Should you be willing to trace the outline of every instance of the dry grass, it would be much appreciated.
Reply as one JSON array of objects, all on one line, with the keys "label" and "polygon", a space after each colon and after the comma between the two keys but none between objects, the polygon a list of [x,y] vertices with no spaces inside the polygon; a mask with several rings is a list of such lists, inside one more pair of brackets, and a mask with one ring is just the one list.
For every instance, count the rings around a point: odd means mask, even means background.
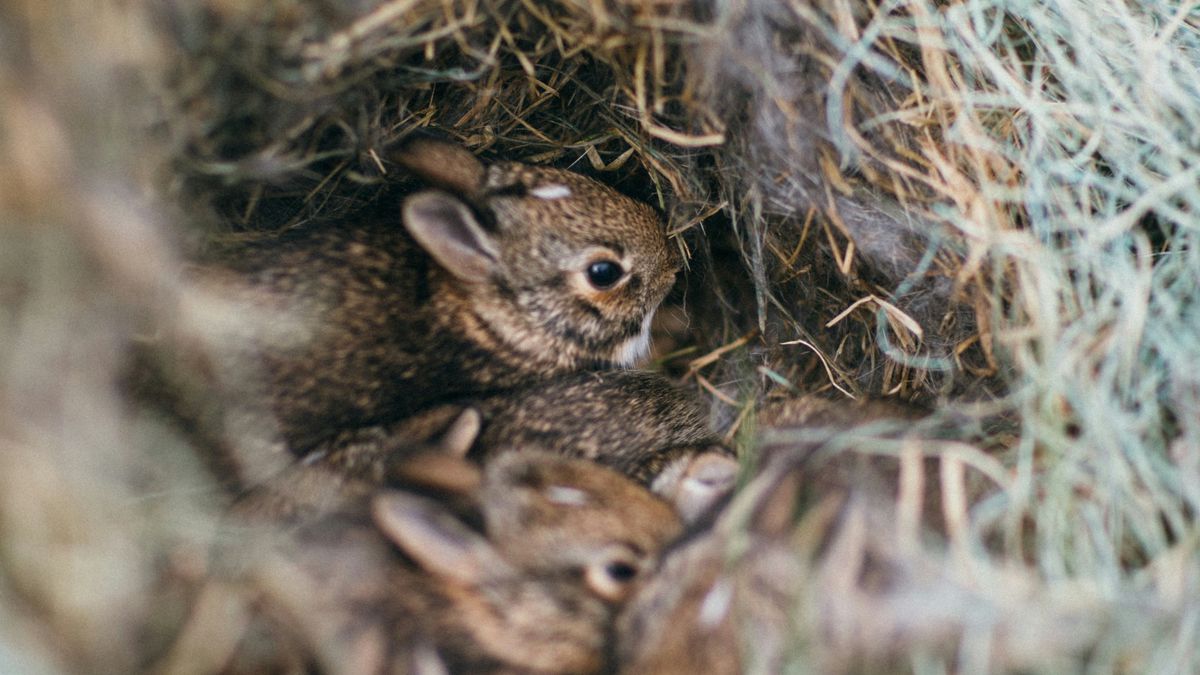
[{"label": "dry grass", "polygon": [[[1200,159],[1200,21],[1189,4],[1058,1],[1044,3],[791,1],[722,3],[367,0],[146,2],[16,0],[0,13],[0,428],[0,670],[122,672],[143,669],[162,657],[185,613],[222,497],[180,438],[114,393],[130,344],[180,306],[179,256],[216,234],[272,230],[349,216],[387,194],[387,145],[418,128],[436,129],[480,153],[582,169],[662,209],[691,260],[688,283],[673,299],[690,317],[675,339],[691,349],[663,364],[713,400],[714,420],[746,446],[755,438],[754,410],[766,400],[812,391],[832,398],[892,396],[933,406],[961,432],[913,448],[884,433],[840,432],[829,455],[872,454],[904,476],[906,462],[936,459],[937,477],[923,485],[944,513],[944,535],[891,544],[890,507],[863,513],[859,531],[821,520],[840,544],[814,556],[798,612],[794,665],[854,662],[846,657],[883,643],[912,671],[1184,672],[1200,668],[1200,557],[1194,513],[1200,505],[1200,330],[1196,216]],[[817,571],[872,553],[920,571],[890,596],[865,595]],[[882,499],[911,520],[925,492],[889,485]],[[857,599],[832,612],[838,592]]]}]

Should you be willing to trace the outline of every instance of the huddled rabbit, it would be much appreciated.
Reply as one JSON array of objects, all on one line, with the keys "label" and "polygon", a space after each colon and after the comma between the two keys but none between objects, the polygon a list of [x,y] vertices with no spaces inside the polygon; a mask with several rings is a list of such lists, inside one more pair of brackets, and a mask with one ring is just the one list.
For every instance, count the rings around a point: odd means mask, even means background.
[{"label": "huddled rabbit", "polygon": [[673,503],[687,521],[696,519],[732,491],[739,466],[732,452],[711,429],[699,398],[656,373],[631,370],[571,374],[513,392],[472,398],[469,403],[481,412],[482,428],[471,455],[484,458],[505,447],[544,447],[564,456],[585,458],[616,469]]},{"label": "huddled rabbit", "polygon": [[245,529],[233,531],[243,549],[231,544],[225,549],[223,566],[230,570],[219,584],[251,589],[254,612],[226,666],[231,672],[255,672],[294,659],[329,672],[446,672],[421,668],[438,667],[453,672],[590,673],[610,668],[612,624],[617,610],[653,563],[659,551],[679,534],[682,525],[671,507],[628,478],[589,461],[530,451],[510,451],[489,461],[472,491],[473,513],[461,514],[437,499],[390,488],[298,521],[285,517],[286,528],[272,527],[258,510]]},{"label": "huddled rabbit", "polygon": [[[276,500],[277,508],[330,499],[331,491],[360,491],[382,486],[399,470],[410,473],[422,466],[433,472],[437,453],[426,455],[419,465],[411,461],[435,431],[446,434],[441,443],[452,447],[451,454],[482,461],[514,447],[540,449],[567,457],[589,459],[625,474],[673,504],[686,521],[694,520],[731,493],[739,466],[733,454],[710,429],[698,399],[660,375],[639,371],[612,371],[564,375],[536,386],[440,405],[399,422],[342,432],[313,449],[303,460],[263,486],[253,501]],[[446,477],[459,473],[453,465],[441,468]]]},{"label": "huddled rabbit", "polygon": [[[785,672],[796,645],[798,621],[828,621],[818,631],[826,631],[839,620],[839,606],[886,592],[898,572],[888,560],[896,552],[896,459],[855,451],[864,436],[919,444],[926,436],[915,428],[927,421],[918,407],[888,400],[836,401],[805,395],[768,403],[760,413],[759,471],[706,528],[697,529],[670,547],[618,618],[616,644],[618,671],[630,675],[668,675],[700,672],[723,675],[747,672]],[[817,663],[817,670],[858,672],[849,664]],[[886,640],[879,639],[870,655],[860,650],[859,657],[876,658],[887,649]],[[815,660],[823,652],[819,646],[810,652]],[[829,616],[811,616],[813,606]],[[923,461],[916,465],[921,472],[930,470]],[[921,480],[936,484],[927,474]]]},{"label": "huddled rabbit", "polygon": [[263,399],[278,422],[281,437],[293,451],[303,452],[336,431],[399,418],[446,398],[525,385],[560,373],[633,364],[648,352],[651,318],[673,283],[680,263],[654,210],[597,182],[564,170],[504,162],[487,165],[458,145],[417,137],[391,152],[394,160],[430,187],[406,196],[393,215],[319,227],[297,227],[271,238],[218,248],[195,271],[198,284],[236,302],[250,325],[216,341],[216,350],[246,398]]}]

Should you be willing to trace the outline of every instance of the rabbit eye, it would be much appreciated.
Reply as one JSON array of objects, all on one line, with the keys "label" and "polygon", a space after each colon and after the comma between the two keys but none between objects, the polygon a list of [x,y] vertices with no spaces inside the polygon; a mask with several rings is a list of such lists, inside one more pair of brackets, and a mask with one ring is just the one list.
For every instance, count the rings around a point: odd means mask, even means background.
[{"label": "rabbit eye", "polygon": [[585,582],[592,591],[604,599],[615,602],[623,601],[632,590],[632,583],[640,574],[640,566],[632,551],[623,546],[618,546],[594,560],[585,570]]},{"label": "rabbit eye", "polygon": [[605,569],[606,573],[614,580],[620,582],[627,582],[631,580],[636,576],[638,571],[636,567],[628,563],[617,561],[608,564]]},{"label": "rabbit eye", "polygon": [[621,265],[615,261],[607,260],[602,260],[590,263],[586,270],[587,279],[592,286],[598,289],[603,290],[612,287],[624,276],[625,272]]}]

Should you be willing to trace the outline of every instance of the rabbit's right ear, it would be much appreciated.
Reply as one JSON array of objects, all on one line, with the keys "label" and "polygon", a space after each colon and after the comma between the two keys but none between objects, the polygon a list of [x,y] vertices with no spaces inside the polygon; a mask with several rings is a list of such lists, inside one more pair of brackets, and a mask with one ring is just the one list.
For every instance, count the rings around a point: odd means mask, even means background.
[{"label": "rabbit's right ear", "polygon": [[507,563],[486,540],[431,500],[400,492],[384,492],[372,500],[372,511],[375,522],[385,535],[427,572],[468,585],[474,585],[506,568]]},{"label": "rabbit's right ear", "polygon": [[434,258],[438,264],[464,282],[485,282],[497,267],[499,255],[498,246],[490,234],[485,231],[469,208],[463,202],[447,193],[439,191],[424,191],[408,197],[403,206],[402,217],[405,226],[418,244]]}]

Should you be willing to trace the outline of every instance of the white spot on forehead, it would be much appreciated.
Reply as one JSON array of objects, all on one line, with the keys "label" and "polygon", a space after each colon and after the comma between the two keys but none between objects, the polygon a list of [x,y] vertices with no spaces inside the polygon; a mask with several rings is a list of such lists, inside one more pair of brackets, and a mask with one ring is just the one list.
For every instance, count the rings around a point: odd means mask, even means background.
[{"label": "white spot on forehead", "polygon": [[544,200],[555,200],[570,197],[572,193],[566,185],[558,184],[547,184],[535,187],[530,190],[530,194]]},{"label": "white spot on forehead", "polygon": [[589,500],[587,495],[584,491],[574,488],[563,486],[554,485],[547,488],[545,492],[547,499],[555,504],[566,506],[581,506],[587,504]]}]

